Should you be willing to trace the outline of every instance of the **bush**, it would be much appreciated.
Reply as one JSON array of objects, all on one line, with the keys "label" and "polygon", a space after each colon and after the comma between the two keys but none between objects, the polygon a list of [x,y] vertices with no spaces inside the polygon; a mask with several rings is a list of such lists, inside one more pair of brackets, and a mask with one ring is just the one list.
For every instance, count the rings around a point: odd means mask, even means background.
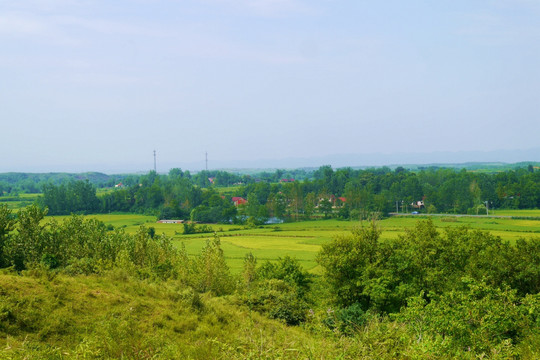
[{"label": "bush", "polygon": [[49,269],[54,269],[58,267],[59,266],[59,262],[55,255],[46,253],[42,255],[41,263],[44,265]]},{"label": "bush", "polygon": [[283,320],[287,325],[297,325],[305,321],[308,308],[307,303],[301,299],[295,288],[282,280],[274,279],[267,279],[256,283],[256,286],[242,297],[243,302],[248,305],[251,309],[266,315],[271,318]]},{"label": "bush", "polygon": [[205,224],[199,225],[198,225],[193,222],[187,222],[183,224],[184,231],[183,234],[187,234],[206,233],[210,233],[214,232],[213,228],[210,226]]},{"label": "bush", "polygon": [[463,277],[469,277],[492,286],[508,285],[517,290],[520,296],[540,291],[540,243],[539,239],[521,240],[513,246],[497,237],[485,232],[471,230],[465,227],[450,227],[442,234],[437,231],[431,220],[419,221],[415,227],[396,239],[382,242],[378,240],[379,234],[375,226],[361,229],[347,236],[339,236],[331,242],[323,245],[318,260],[325,272],[325,277],[334,295],[334,303],[340,307],[347,307],[359,302],[364,310],[372,309],[385,313],[396,313],[407,304],[407,299],[420,293],[440,295],[455,288],[455,284]]},{"label": "bush", "polygon": [[304,270],[302,268],[296,259],[292,258],[288,255],[283,258],[279,258],[277,263],[265,262],[261,267],[257,269],[257,277],[261,279],[277,279],[285,281],[286,283],[295,288],[300,298],[302,298],[309,292],[311,281],[311,275]]},{"label": "bush", "polygon": [[192,285],[197,291],[204,292],[211,292],[217,295],[229,294],[233,292],[235,284],[225,260],[219,238],[216,234],[212,240],[207,240],[206,245],[202,250],[200,254],[192,265],[193,275]]},{"label": "bush", "polygon": [[338,322],[338,327],[341,332],[348,335],[351,335],[358,331],[366,322],[368,317],[365,311],[364,311],[359,303],[356,303],[352,305],[343,309],[338,310],[336,314]]},{"label": "bush", "polygon": [[507,288],[501,289],[467,278],[462,278],[462,288],[431,298],[429,304],[422,295],[410,299],[408,306],[396,318],[407,323],[410,327],[416,331],[418,339],[428,338],[432,339],[440,350],[445,352],[451,349],[468,349],[479,354],[488,353],[497,348],[503,346],[505,342],[516,343],[534,327],[536,319],[540,316],[540,299],[530,296],[524,301],[519,300],[515,291]]}]

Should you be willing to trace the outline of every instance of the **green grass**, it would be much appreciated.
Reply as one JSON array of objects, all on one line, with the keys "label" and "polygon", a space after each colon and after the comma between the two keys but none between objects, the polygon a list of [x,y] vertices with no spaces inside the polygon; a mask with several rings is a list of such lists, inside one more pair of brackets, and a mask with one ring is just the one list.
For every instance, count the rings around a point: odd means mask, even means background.
[{"label": "green grass", "polygon": [[238,185],[234,186],[214,186],[213,189],[217,191],[220,195],[227,195],[231,196],[237,193],[243,186],[241,185]]},{"label": "green grass", "polygon": [[33,201],[38,199],[37,198],[41,196],[43,194],[39,193],[26,194],[22,193],[24,194],[19,194],[18,197],[25,200],[29,200]]},{"label": "green grass", "polygon": [[[88,215],[87,218],[94,218],[107,224],[111,224],[116,228],[126,228],[126,231],[130,233],[134,233],[140,225],[153,226],[161,224],[155,224],[156,220],[156,216],[151,216],[136,214],[126,214],[116,213],[114,214],[104,214]],[[70,217],[70,215],[63,216],[51,216],[46,218],[45,220],[50,219],[55,219],[61,221],[65,219]]]},{"label": "green grass", "polygon": [[96,194],[98,197],[104,195],[109,194],[115,191],[115,188],[97,188],[96,190]]},{"label": "green grass", "polygon": [[506,216],[525,217],[540,217],[540,209],[526,210],[499,210],[495,209],[497,210],[491,210],[489,211],[490,215],[501,216]]},{"label": "green grass", "polygon": [[[25,276],[13,274],[0,274],[0,358],[5,359],[218,359],[273,358],[291,359],[316,357],[321,358],[336,358],[346,347],[355,343],[351,340],[343,344],[342,339],[314,335],[299,327],[288,327],[283,323],[265,318],[228,298],[215,298],[207,294],[199,296],[178,282],[151,283],[131,278],[120,270],[96,276],[84,276],[72,277],[34,271]],[[357,358],[351,355],[345,358]]]},{"label": "green grass", "polygon": [[[303,326],[287,326],[281,322],[269,319],[247,307],[238,295],[215,297],[208,293],[200,295],[179,281],[154,282],[132,278],[121,268],[97,275],[83,276],[69,276],[46,270],[32,270],[17,274],[4,270],[0,274],[0,359],[225,359],[229,360],[244,359],[402,359],[485,358],[486,352],[469,354],[470,350],[441,347],[439,341],[426,332],[421,340],[417,328],[385,317],[371,316],[351,337],[332,330],[325,325],[335,311],[327,306],[312,310]],[[515,358],[538,359],[538,336],[532,328],[531,335],[514,347],[498,347],[486,350],[498,359]]]},{"label": "green grass", "polygon": [[[349,232],[356,226],[361,226],[361,222],[356,222],[333,220],[324,220],[282,224],[277,226],[281,231],[276,231],[275,226],[269,226],[262,229],[250,229],[219,233],[227,260],[234,273],[241,270],[245,254],[251,252],[260,260],[275,260],[286,255],[295,257],[310,271],[317,272],[316,255],[321,245],[328,242],[337,235]],[[445,222],[443,218],[432,219],[437,227],[442,230],[447,227],[466,226],[475,229],[489,231],[505,240],[514,242],[521,237],[540,236],[540,221],[534,220],[501,219],[479,218],[459,218],[454,222]],[[379,224],[383,231],[381,236],[382,240],[396,238],[407,229],[412,229],[421,218],[404,217],[383,219]],[[189,254],[197,254],[205,243],[205,239],[212,236],[208,234],[188,235],[190,236],[177,235],[173,238],[183,241]]]},{"label": "green grass", "polygon": [[[300,238],[262,236],[251,236],[222,236],[221,239],[222,248],[230,268],[233,273],[239,273],[242,269],[244,256],[251,251],[260,263],[267,260],[274,261],[287,255],[296,258],[306,269],[311,270],[316,267],[315,258],[320,246],[316,244],[302,243],[304,239]],[[210,238],[210,234],[206,236],[197,238],[189,237],[180,238],[177,243],[178,246],[184,244],[189,255],[197,255],[206,243],[206,239]]]},{"label": "green grass", "polygon": [[7,204],[8,209],[15,211],[17,211],[25,207],[29,206],[33,204],[33,201],[11,201],[1,202],[0,200],[0,204],[4,203]]},{"label": "green grass", "polygon": [[[363,225],[358,221],[343,221],[332,219],[329,220],[307,221],[265,226],[261,228],[248,229],[240,225],[218,224],[208,225],[220,236],[225,256],[233,273],[238,273],[242,270],[244,256],[251,251],[256,257],[260,263],[267,260],[274,261],[287,255],[298,259],[305,268],[312,272],[318,272],[317,264],[315,259],[321,245],[328,242],[337,235],[349,232],[356,226]],[[434,217],[432,219],[436,227],[442,231],[446,228],[451,227],[467,226],[473,229],[488,231],[505,240],[513,242],[520,238],[528,238],[532,236],[540,236],[540,221],[532,219],[490,218],[462,217],[455,218],[445,217]],[[197,255],[204,246],[207,240],[213,237],[213,233],[183,235],[183,224],[159,224],[153,216],[130,214],[106,214],[89,216],[122,229],[129,233],[135,233],[141,225],[154,227],[157,234],[165,234],[173,238],[175,244],[179,247],[184,244],[188,253],[193,256]],[[380,221],[379,226],[383,229],[381,239],[395,239],[407,229],[413,229],[417,222],[426,217],[391,217]],[[53,217],[62,221],[65,216]]]},{"label": "green grass", "polygon": [[14,196],[10,195],[6,196],[0,196],[0,204],[6,204],[10,210],[12,210],[16,212],[22,208],[33,204],[38,198],[42,194],[20,194]]}]

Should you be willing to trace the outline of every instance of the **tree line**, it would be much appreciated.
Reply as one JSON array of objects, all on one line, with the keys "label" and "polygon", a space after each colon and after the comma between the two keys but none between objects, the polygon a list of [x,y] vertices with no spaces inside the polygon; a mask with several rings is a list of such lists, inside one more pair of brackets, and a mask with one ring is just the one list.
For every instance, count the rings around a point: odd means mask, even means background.
[{"label": "tree line", "polygon": [[[94,185],[87,181],[73,181],[57,185],[50,183],[43,185],[40,204],[49,209],[49,214],[131,212],[155,214],[161,218],[189,219],[202,222],[252,221],[260,224],[272,217],[291,220],[310,219],[314,217],[336,217],[344,219],[357,219],[368,218],[372,213],[407,212],[415,211],[433,213],[485,214],[491,209],[529,209],[540,208],[540,172],[533,167],[523,168],[495,173],[487,173],[439,168],[412,171],[399,167],[393,170],[386,168],[355,170],[348,168],[334,170],[329,166],[323,166],[313,172],[312,177],[301,181],[290,178],[274,182],[284,174],[276,171],[273,178],[267,181],[221,172],[201,172],[195,175],[180,169],[172,169],[166,176],[152,172],[140,176],[129,185],[124,184],[98,196]],[[242,206],[234,206],[233,197],[244,199]],[[230,185],[219,185],[221,176],[223,182]]]},{"label": "tree line", "polygon": [[[7,173],[0,173],[0,197],[4,195],[33,194],[42,192],[43,187],[50,184],[57,185],[64,184],[75,181],[85,181],[87,180],[97,188],[110,188],[118,185],[127,186],[132,186],[140,183],[141,175],[135,174],[118,174],[110,175],[98,172],[72,173],[32,173],[11,172]],[[174,176],[180,174],[191,179],[194,184],[202,187],[206,187],[210,185],[223,186],[229,186],[243,184],[249,184],[256,181],[277,182],[284,178],[293,178],[299,180],[309,179],[313,175],[313,170],[300,169],[278,170],[273,172],[261,171],[238,173],[218,170],[206,171],[202,171],[192,174],[188,171],[183,171],[179,169],[172,169],[168,174]]]}]

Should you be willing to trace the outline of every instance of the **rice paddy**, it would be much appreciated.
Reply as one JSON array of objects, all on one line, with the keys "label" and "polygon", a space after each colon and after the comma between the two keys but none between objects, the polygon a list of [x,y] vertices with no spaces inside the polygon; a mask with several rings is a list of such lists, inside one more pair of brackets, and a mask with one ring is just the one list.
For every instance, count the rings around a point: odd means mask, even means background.
[{"label": "rice paddy", "polygon": [[[285,256],[295,257],[308,271],[317,272],[316,256],[321,246],[337,235],[349,232],[355,227],[362,226],[362,222],[332,220],[305,221],[263,226],[258,228],[247,228],[241,225],[223,224],[212,224],[208,226],[220,237],[225,256],[232,271],[238,273],[242,270],[244,256],[251,251],[260,262],[273,261]],[[534,218],[526,219],[523,214],[513,211],[512,215],[520,218],[456,217],[446,216],[432,218],[436,227],[442,231],[446,228],[464,226],[474,229],[488,231],[504,240],[514,242],[518,239],[540,236],[540,220]],[[155,228],[157,234],[164,234],[173,238],[177,246],[184,246],[189,254],[195,257],[205,245],[207,239],[213,237],[212,233],[183,235],[183,224],[158,224],[155,217],[151,216],[131,214],[107,214],[89,216],[130,233],[136,232],[141,225]],[[421,216],[400,216],[383,219],[378,222],[382,230],[382,240],[396,238],[408,229],[412,229],[418,221],[428,217]],[[535,214],[538,212],[526,210],[528,214]],[[53,217],[60,221],[67,217]]]},{"label": "rice paddy", "polygon": [[[253,253],[260,262],[268,260],[273,261],[285,256],[295,257],[308,270],[317,272],[316,256],[322,244],[328,242],[337,235],[349,232],[355,227],[362,226],[360,221],[323,220],[295,222],[252,228],[231,224],[212,224],[208,225],[220,238],[225,255],[233,272],[241,272],[244,256],[249,252]],[[466,226],[472,229],[487,231],[507,241],[514,242],[518,239],[540,236],[540,210],[500,210],[490,211],[491,217],[474,217],[445,215],[431,217],[436,227],[442,231],[446,228]],[[87,217],[95,218],[117,229],[122,229],[129,233],[135,233],[141,226],[154,227],[156,234],[164,234],[173,238],[177,246],[184,246],[190,255],[197,255],[213,234],[209,233],[183,235],[183,224],[167,224],[157,223],[155,216],[132,214],[113,213],[92,215]],[[419,220],[428,218],[424,215],[396,216],[377,221],[382,230],[381,239],[395,239],[407,229],[412,229]],[[5,197],[1,200],[15,211],[34,202],[36,198],[36,194],[23,194],[16,197]],[[68,216],[56,216],[47,218],[62,221]]]}]

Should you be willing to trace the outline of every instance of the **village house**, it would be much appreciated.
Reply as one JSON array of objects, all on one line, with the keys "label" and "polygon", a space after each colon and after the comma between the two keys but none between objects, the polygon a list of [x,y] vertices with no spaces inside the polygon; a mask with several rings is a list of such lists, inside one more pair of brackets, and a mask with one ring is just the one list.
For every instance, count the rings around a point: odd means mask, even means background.
[{"label": "village house", "polygon": [[318,208],[320,203],[327,200],[331,203],[333,208],[343,207],[346,202],[346,198],[344,197],[337,197],[333,195],[330,195],[328,198],[324,197],[319,198],[319,201],[317,205],[316,204],[316,208]]},{"label": "village house", "polygon": [[243,205],[247,204],[247,200],[241,197],[232,197],[232,199],[231,199],[236,207],[240,206],[238,205]]},{"label": "village house", "polygon": [[174,224],[181,224],[185,221],[183,220],[173,220],[167,219],[163,219],[158,221],[157,222],[157,223]]}]

